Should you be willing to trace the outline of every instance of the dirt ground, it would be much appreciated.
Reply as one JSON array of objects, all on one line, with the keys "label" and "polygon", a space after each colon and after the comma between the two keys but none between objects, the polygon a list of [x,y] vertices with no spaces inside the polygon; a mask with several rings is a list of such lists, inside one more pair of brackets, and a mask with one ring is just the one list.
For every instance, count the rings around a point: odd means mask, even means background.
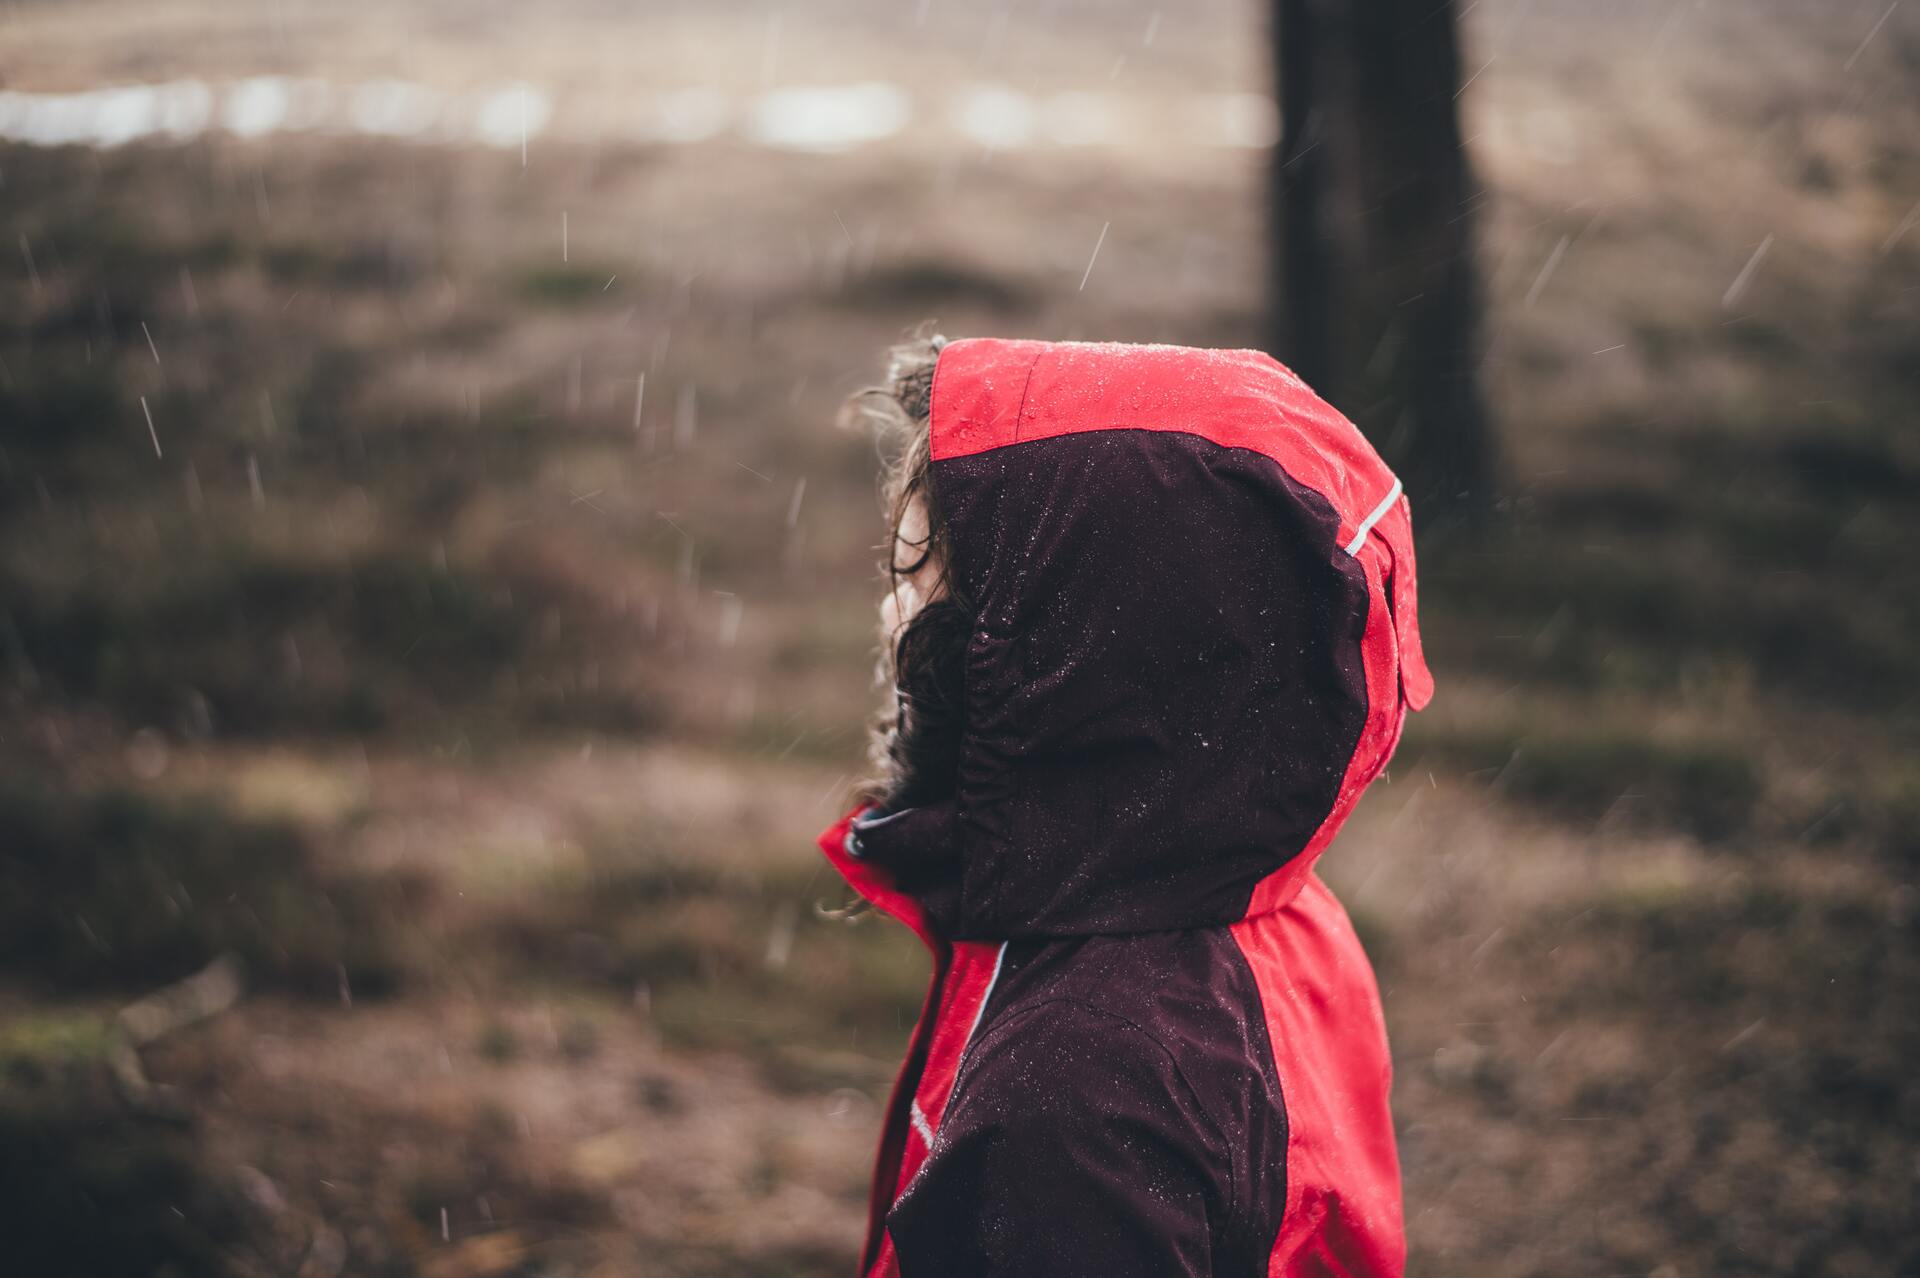
[{"label": "dirt ground", "polygon": [[[29,93],[266,75],[545,86],[553,119],[522,151],[326,132],[0,150],[0,800],[0,1222],[22,1274],[816,1275],[852,1270],[880,1106],[925,982],[926,961],[898,928],[831,916],[844,897],[810,847],[863,767],[878,533],[871,444],[832,425],[839,400],[877,374],[883,345],[929,319],[942,331],[1251,345],[1261,337],[1261,148],[1198,133],[1184,109],[1264,88],[1257,6],[914,5],[225,5],[88,0],[0,14],[0,90]],[[1393,1044],[1413,1271],[1423,1275],[1917,1274],[1920,788],[1912,633],[1920,623],[1920,11],[1910,6],[1484,1],[1468,13],[1467,134],[1488,194],[1478,211],[1506,495],[1496,528],[1423,548],[1422,614],[1440,693],[1324,865],[1380,968]],[[896,135],[832,153],[777,149],[732,126],[696,141],[650,140],[640,106],[692,87],[741,105],[784,85],[902,85],[915,113]],[[141,1095],[118,1073],[115,1011],[229,953],[248,973],[237,1005],[140,1050]],[[999,148],[957,135],[944,112],[986,84],[1046,105],[1033,138]]]}]

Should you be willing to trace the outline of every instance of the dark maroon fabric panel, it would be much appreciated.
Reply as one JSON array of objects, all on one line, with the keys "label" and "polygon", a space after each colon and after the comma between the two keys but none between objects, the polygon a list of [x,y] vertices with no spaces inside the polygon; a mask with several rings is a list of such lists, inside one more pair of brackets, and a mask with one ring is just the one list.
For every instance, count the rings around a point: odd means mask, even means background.
[{"label": "dark maroon fabric panel", "polygon": [[1335,544],[1339,520],[1321,495],[1293,484],[1270,457],[1177,432],[1116,430],[1056,436],[935,463],[934,485],[952,526],[956,576],[979,609],[966,672],[966,725],[954,835],[964,876],[955,923],[959,937],[1080,935],[1229,923],[1244,912],[1254,884],[1298,852],[1329,813],[1366,716],[1360,649],[1368,602],[1361,568]]},{"label": "dark maroon fabric panel", "polygon": [[1285,1198],[1286,1116],[1254,980],[1230,934],[1208,930],[1011,944],[989,1006],[973,1038],[927,1163],[894,1207],[887,1222],[905,1278],[966,1274],[986,1278],[1020,1275],[1264,1275]]},{"label": "dark maroon fabric panel", "polygon": [[1079,1004],[1063,1001],[1032,1008],[978,1044],[983,1069],[1001,1076],[998,1085],[957,1098],[951,1134],[939,1137],[934,1154],[894,1206],[888,1220],[903,1278],[1042,1278],[1080,1274],[1130,1278],[1207,1278],[1220,1272],[1211,1261],[1209,1224],[1221,1187],[1186,1148],[1196,1117],[1181,1097],[1170,1057],[1139,1030]]}]

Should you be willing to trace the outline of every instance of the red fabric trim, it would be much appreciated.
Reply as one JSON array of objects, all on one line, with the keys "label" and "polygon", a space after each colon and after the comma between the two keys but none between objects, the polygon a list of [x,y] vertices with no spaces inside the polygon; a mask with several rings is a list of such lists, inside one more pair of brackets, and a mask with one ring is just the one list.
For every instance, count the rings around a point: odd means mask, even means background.
[{"label": "red fabric trim", "polygon": [[1271,1278],[1399,1278],[1405,1270],[1405,1240],[1398,1161],[1389,1101],[1391,1070],[1383,1015],[1373,973],[1343,908],[1319,879],[1309,874],[1293,901],[1278,911],[1246,919],[1229,927],[1255,977],[1287,1116],[1286,1200],[1267,1271]]},{"label": "red fabric trim", "polygon": [[867,1273],[867,1278],[900,1278],[898,1259],[890,1236],[882,1232],[879,1254],[875,1264]]},{"label": "red fabric trim", "polygon": [[851,857],[844,848],[853,821],[866,807],[854,808],[820,835],[816,844],[856,893],[879,909],[905,924],[927,945],[934,959],[929,987],[907,1049],[890,1091],[876,1150],[870,1188],[867,1239],[863,1250],[862,1273],[880,1274],[898,1272],[885,1236],[885,1217],[895,1197],[895,1170],[910,1143],[908,1110],[914,1083],[926,1056],[946,974],[949,947],[930,931],[923,909],[913,898],[893,887],[881,870]]},{"label": "red fabric trim", "polygon": [[[992,984],[1000,945],[992,942],[955,942],[941,1007],[934,1022],[928,1054],[914,1095],[930,1128],[937,1133],[944,1117],[971,1032]],[[909,1136],[895,1187],[896,1198],[927,1158],[927,1146],[917,1133]]]},{"label": "red fabric trim", "polygon": [[1403,496],[1395,518],[1383,521],[1377,528],[1392,555],[1391,604],[1395,619],[1402,694],[1410,709],[1420,711],[1430,703],[1434,689],[1434,682],[1426,662],[1417,623],[1417,588],[1410,505]]},{"label": "red fabric trim", "polygon": [[1031,372],[1051,345],[1045,342],[969,339],[947,343],[938,356],[931,394],[932,453],[936,460],[968,455],[1016,442]]},{"label": "red fabric trim", "polygon": [[864,804],[850,811],[818,837],[816,844],[856,893],[883,912],[903,923],[932,949],[944,944],[934,934],[923,907],[915,898],[893,886],[890,878],[878,867],[850,856],[844,846],[853,821],[867,808]]},{"label": "red fabric trim", "polygon": [[1002,947],[996,942],[947,942],[932,932],[923,909],[915,899],[893,887],[882,870],[848,855],[844,845],[853,821],[865,808],[856,808],[820,835],[817,845],[859,895],[909,927],[928,947],[934,958],[934,969],[922,1010],[891,1092],[877,1152],[869,1208],[869,1234],[863,1264],[868,1274],[885,1275],[898,1272],[890,1239],[885,1238],[885,1217],[893,1202],[925,1161],[929,1150],[909,1119],[911,1105],[918,1102],[929,1128],[937,1132],[951,1095],[970,1035],[991,991]]}]

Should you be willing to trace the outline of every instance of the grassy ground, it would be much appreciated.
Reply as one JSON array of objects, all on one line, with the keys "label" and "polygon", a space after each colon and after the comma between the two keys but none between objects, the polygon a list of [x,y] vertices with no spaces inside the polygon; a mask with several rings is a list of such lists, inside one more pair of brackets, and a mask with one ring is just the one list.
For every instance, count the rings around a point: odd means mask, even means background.
[{"label": "grassy ground", "polygon": [[[762,153],[725,139],[673,150],[561,134],[519,157],[337,138],[0,153],[10,262],[0,277],[0,1216],[25,1273],[788,1274],[845,1273],[857,1248],[876,1113],[924,981],[924,961],[897,929],[825,916],[841,895],[808,846],[861,766],[876,529],[870,447],[829,424],[889,340],[930,316],[945,330],[1247,345],[1259,336],[1259,154],[1158,146],[985,154],[904,138],[830,159]],[[1325,865],[1380,966],[1394,1039],[1410,1233],[1421,1274],[1920,1273],[1913,1239],[1916,928],[1920,444],[1920,229],[1899,229],[1920,198],[1920,25],[1900,10],[1863,46],[1881,6],[1608,7],[1485,3],[1470,18],[1468,129],[1484,177],[1490,388],[1501,413],[1509,502],[1488,536],[1425,551],[1422,613],[1441,694]],[[936,89],[975,78],[1126,93],[1258,86],[1251,12],[1223,3],[1179,22],[1150,10],[879,20],[851,2],[807,19],[766,9],[486,17],[434,4],[261,13],[180,3],[12,8],[0,28],[0,70],[20,89],[271,70],[472,80],[542,71],[604,105],[628,86],[884,77]],[[142,1053],[155,1094],[135,1103],[115,1081],[115,1009],[225,952],[248,967],[241,1005]]]}]

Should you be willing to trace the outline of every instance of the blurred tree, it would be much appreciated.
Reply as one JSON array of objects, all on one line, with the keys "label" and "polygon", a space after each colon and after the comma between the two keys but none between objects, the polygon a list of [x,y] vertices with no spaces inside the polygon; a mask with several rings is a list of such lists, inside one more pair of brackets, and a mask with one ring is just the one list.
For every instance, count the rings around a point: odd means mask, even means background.
[{"label": "blurred tree", "polygon": [[1274,350],[1310,384],[1362,428],[1404,479],[1423,525],[1438,516],[1477,517],[1492,499],[1496,450],[1477,381],[1479,300],[1473,260],[1472,223],[1480,196],[1462,146],[1457,107],[1461,87],[1456,11],[1454,0],[1275,0],[1273,40],[1283,130],[1271,177]]}]

